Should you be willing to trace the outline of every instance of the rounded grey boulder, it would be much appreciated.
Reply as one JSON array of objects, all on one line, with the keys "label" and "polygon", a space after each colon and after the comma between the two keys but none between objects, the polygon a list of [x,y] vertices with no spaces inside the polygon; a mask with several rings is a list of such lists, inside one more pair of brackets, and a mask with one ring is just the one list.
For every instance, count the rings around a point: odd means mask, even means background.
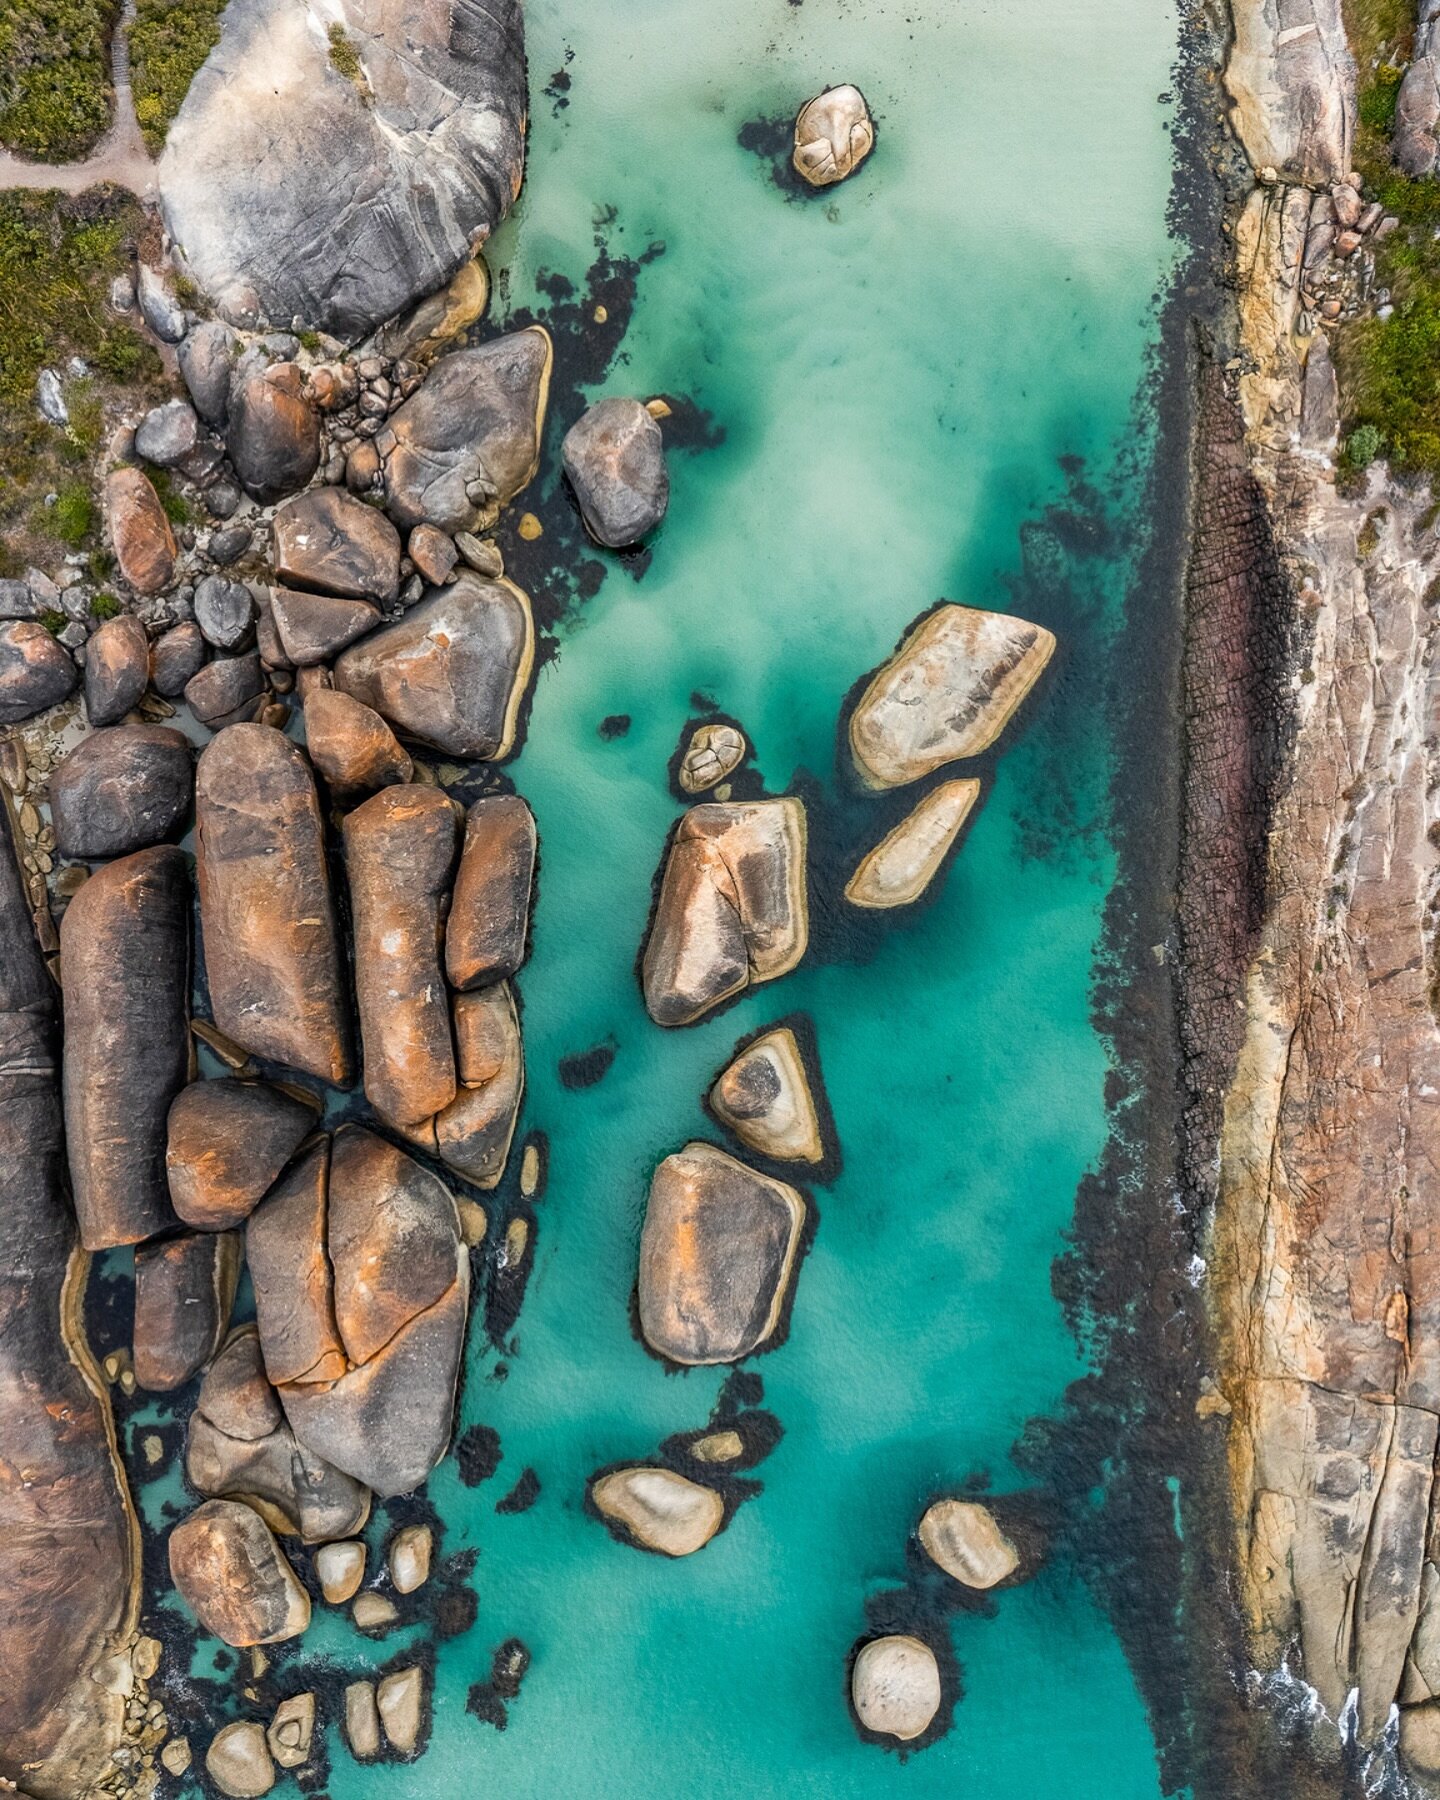
[{"label": "rounded grey boulder", "polygon": [[602,545],[617,549],[637,543],[663,519],[668,504],[669,486],[660,426],[640,401],[632,398],[610,397],[590,407],[566,434],[562,448],[563,465],[576,495],[588,531]]},{"label": "rounded grey boulder", "polygon": [[80,675],[70,655],[44,626],[29,620],[17,620],[0,626],[0,725],[22,722],[68,696],[76,686]]},{"label": "rounded grey boulder", "polygon": [[217,575],[207,575],[197,583],[194,600],[195,621],[206,640],[221,650],[233,651],[242,647],[251,635],[255,610],[250,591],[240,582]]},{"label": "rounded grey boulder", "polygon": [[63,856],[90,859],[114,857],[164,841],[188,815],[193,791],[193,772],[190,746],[181,732],[159,725],[133,724],[94,731],[70,752],[50,779],[50,804],[57,849]]}]

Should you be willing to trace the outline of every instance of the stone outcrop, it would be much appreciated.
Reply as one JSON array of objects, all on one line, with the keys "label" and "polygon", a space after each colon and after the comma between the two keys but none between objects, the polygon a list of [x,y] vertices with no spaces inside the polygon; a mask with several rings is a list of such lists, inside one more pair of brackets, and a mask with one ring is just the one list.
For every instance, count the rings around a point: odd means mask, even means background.
[{"label": "stone outcrop", "polygon": [[950,1499],[934,1502],[922,1516],[918,1529],[920,1543],[931,1560],[955,1580],[972,1589],[988,1590],[1013,1577],[1020,1565],[1020,1555],[1003,1530],[992,1509],[978,1502]]},{"label": "stone outcrop", "polygon": [[660,523],[668,506],[669,483],[660,425],[638,398],[608,397],[591,406],[567,432],[562,443],[563,464],[589,533],[600,545],[617,549],[636,544]]},{"label": "stone outcrop", "polygon": [[228,1329],[240,1268],[240,1240],[234,1232],[206,1232],[185,1233],[137,1248],[135,1256],[135,1286],[133,1366],[137,1385],[150,1392],[168,1392],[183,1385],[215,1355]]},{"label": "stone outcrop", "polygon": [[497,225],[520,189],[527,105],[523,20],[518,0],[453,8],[436,0],[383,0],[368,6],[349,0],[325,13],[269,0],[243,0],[226,11],[219,42],[191,84],[159,165],[159,188],[165,221],[195,279],[233,324],[300,322],[353,340],[447,282]]},{"label": "stone outcrop", "polygon": [[663,1467],[634,1467],[614,1471],[593,1481],[588,1492],[595,1506],[606,1519],[616,1522],[637,1545],[675,1558],[692,1554],[709,1542],[724,1521],[724,1502],[717,1492]]},{"label": "stone outcrop", "polygon": [[84,687],[87,718],[93,728],[115,725],[135,707],[145,692],[149,677],[149,643],[144,627],[135,616],[123,613],[103,623],[86,644]]},{"label": "stone outcrop", "polygon": [[383,514],[339,488],[326,486],[295,497],[277,510],[273,522],[274,566],[281,580],[302,588],[382,605],[393,601],[399,590],[400,534]]},{"label": "stone outcrop", "polygon": [[938,1663],[933,1651],[923,1641],[908,1635],[893,1635],[874,1639],[863,1645],[854,1661],[851,1680],[851,1699],[857,1717],[865,1730],[906,1743],[924,1735],[939,1710],[942,1694]]},{"label": "stone outcrop", "polygon": [[795,171],[812,187],[827,187],[852,175],[873,149],[875,138],[873,122],[865,99],[854,85],[844,84],[829,88],[805,104],[795,120],[792,161]]},{"label": "stone outcrop", "polygon": [[232,1500],[207,1500],[171,1531],[169,1542],[169,1567],[175,1586],[207,1631],[233,1647],[242,1648],[285,1641],[302,1633],[310,1621],[310,1602],[268,1526],[251,1508]]},{"label": "stone outcrop", "polygon": [[169,1190],[177,1216],[197,1230],[223,1232],[243,1224],[317,1123],[317,1110],[288,1093],[264,1083],[216,1079],[193,1082],[175,1097],[168,1114],[166,1161]]},{"label": "stone outcrop", "polygon": [[686,1365],[736,1362],[762,1346],[774,1334],[783,1314],[805,1218],[805,1204],[793,1187],[755,1172],[712,1145],[695,1141],[660,1163],[653,1178],[640,1246],[639,1319],[646,1342],[662,1357]]},{"label": "stone outcrop", "polygon": [[139,595],[163,593],[173,579],[178,550],[171,526],[152,483],[142,471],[128,465],[112,470],[105,480],[105,507],[112,545],[122,578]]},{"label": "stone outcrop", "polygon": [[1343,179],[1349,168],[1353,128],[1354,65],[1344,31],[1342,0],[1243,0],[1233,8],[1235,38],[1225,71],[1231,121],[1255,170],[1269,169],[1288,181],[1319,184]]},{"label": "stone outcrop", "polygon": [[924,796],[906,817],[863,857],[844,888],[845,897],[854,905],[871,909],[884,909],[911,904],[924,894],[949,853],[978,798],[981,786],[977,779],[943,781]]},{"label": "stone outcrop", "polygon": [[461,992],[512,977],[525,958],[538,839],[534,817],[525,801],[514,794],[479,799],[467,812],[463,846],[446,931],[446,969],[451,984]]},{"label": "stone outcrop", "polygon": [[825,1159],[825,1143],[803,1055],[793,1029],[783,1025],[761,1034],[738,1052],[711,1088],[707,1101],[714,1116],[746,1146],[769,1159],[817,1163]]},{"label": "stone outcrop", "polygon": [[0,624],[0,726],[21,722],[67,698],[79,682],[79,673],[71,657],[44,626],[27,619]]},{"label": "stone outcrop", "polygon": [[278,731],[263,725],[241,724],[222,731],[200,756],[196,784],[196,856],[206,971],[215,1026],[246,1049],[335,1083],[349,1078],[349,1051],[338,943],[319,809],[313,780],[300,750]]},{"label": "stone outcrop", "polygon": [[1408,174],[1419,177],[1433,174],[1440,154],[1440,0],[1419,0],[1413,57],[1401,83],[1396,102],[1392,150],[1397,165]]},{"label": "stone outcrop", "polygon": [[155,845],[174,835],[189,815],[193,789],[193,766],[190,746],[182,733],[165,726],[134,724],[92,732],[68,753],[50,779],[50,804],[57,849],[63,856],[96,859],[110,858]]},{"label": "stone outcrop", "polygon": [[327,784],[344,801],[395,783],[408,783],[413,773],[413,762],[379,714],[359,700],[332,688],[318,688],[306,695],[304,703],[306,746],[312,761]]},{"label": "stone outcrop", "polygon": [[798,798],[699,805],[684,815],[672,839],[642,964],[642,981],[647,1009],[655,1023],[668,1026],[688,1025],[749,986],[779,978],[801,961],[808,943],[805,810]]}]

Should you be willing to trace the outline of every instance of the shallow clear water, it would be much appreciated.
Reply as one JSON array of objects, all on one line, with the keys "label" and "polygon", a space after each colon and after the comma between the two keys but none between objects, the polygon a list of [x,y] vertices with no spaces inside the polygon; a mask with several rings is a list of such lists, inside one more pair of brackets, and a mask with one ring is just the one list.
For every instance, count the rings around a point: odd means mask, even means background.
[{"label": "shallow clear water", "polygon": [[[727,1794],[1137,1800],[1160,1791],[1147,1719],[1117,1639],[1064,1558],[951,1628],[965,1687],[949,1737],[907,1760],[859,1741],[844,1703],[844,1668],[870,1596],[905,1579],[904,1543],[926,1498],[983,1470],[1000,1490],[1024,1485],[1008,1453],[1029,1418],[1053,1410],[1083,1368],[1049,1285],[1079,1180],[1103,1148],[1106,1051],[1088,1016],[1094,957],[1115,859],[1102,820],[1115,722],[1095,703],[1143,533],[1134,408],[1175,248],[1166,238],[1168,88],[1178,27],[1166,0],[726,0],[528,0],[533,138],[525,197],[494,250],[503,310],[539,306],[546,271],[583,285],[602,208],[612,255],[665,247],[643,270],[621,362],[597,391],[686,394],[724,431],[719,447],[671,454],[671,509],[642,580],[616,567],[541,672],[525,750],[510,771],[540,820],[543,866],[531,961],[521,978],[530,1080],[522,1129],[548,1133],[550,1159],[533,1276],[498,1379],[477,1329],[461,1418],[497,1429],[505,1456],[493,1479],[467,1490],[450,1458],[429,1484],[452,1550],[475,1547],[479,1622],[440,1650],[433,1742],[416,1766],[359,1768],[332,1737],[332,1796]],[[646,1020],[632,970],[673,805],[664,774],[697,689],[744,723],[771,792],[807,773],[848,833],[869,826],[836,777],[836,719],[847,691],[938,597],[1024,608],[1060,634],[1058,668],[1005,739],[992,786],[937,902],[832,952],[693,1031],[665,1034]],[[725,1371],[667,1375],[631,1336],[629,1306],[647,1177],[660,1156],[708,1128],[698,1098],[740,1035],[794,1010],[810,1014],[844,1156],[801,1271],[788,1341],[752,1364],[786,1435],[757,1473],[765,1489],[702,1554],[675,1564],[619,1546],[581,1508],[587,1475],[707,1421]],[[879,120],[879,148],[859,176],[822,201],[788,199],[737,133],[844,78],[862,85]],[[1022,527],[1066,497],[1068,456],[1106,493],[1107,538],[1076,567],[1063,551],[1034,557],[1020,591]],[[509,1636],[523,1639],[534,1662],[503,1734],[465,1713],[466,1692]],[[391,1658],[332,1618],[305,1640],[356,1669]],[[556,1063],[609,1038],[619,1049],[603,1082],[567,1092]],[[493,1506],[531,1466],[542,1490],[528,1513],[498,1517]],[[845,871],[821,866],[812,903],[825,924]],[[563,509],[548,469],[527,503]],[[565,66],[571,86],[560,110],[541,90]],[[603,742],[598,725],[629,713],[629,734]]]}]

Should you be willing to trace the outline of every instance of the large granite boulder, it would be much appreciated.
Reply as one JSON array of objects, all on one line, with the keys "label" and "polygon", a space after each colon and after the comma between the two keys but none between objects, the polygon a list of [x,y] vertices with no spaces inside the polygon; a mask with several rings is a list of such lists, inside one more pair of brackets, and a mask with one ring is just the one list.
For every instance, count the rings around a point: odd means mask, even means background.
[{"label": "large granite boulder", "polygon": [[443,1454],[450,1437],[469,1297],[469,1261],[454,1200],[444,1186],[413,1159],[367,1130],[348,1126],[301,1158],[247,1222],[247,1248],[265,1364],[299,1443],[387,1498],[419,1486]]},{"label": "large granite boulder", "polygon": [[910,630],[891,659],[874,675],[850,718],[849,739],[856,766],[867,785],[881,789],[904,785],[957,758],[979,755],[994,743],[1047,664],[1056,645],[1050,631],[1011,616],[945,603]]},{"label": "large granite boulder", "polygon": [[682,818],[672,840],[642,964],[645,1004],[654,1022],[668,1027],[689,1024],[748,987],[783,976],[803,958],[808,942],[805,810],[798,798],[694,805]]},{"label": "large granite boulder", "polygon": [[528,101],[521,8],[516,0],[452,6],[447,0],[342,0],[325,13],[279,0],[234,0],[224,13],[220,41],[199,71],[169,132],[159,169],[160,207],[192,276],[234,324],[305,324],[353,340],[447,282],[496,226],[519,191]]},{"label": "large granite boulder", "polygon": [[484,797],[468,809],[463,847],[446,930],[446,970],[452,986],[463,991],[506,979],[517,972],[525,956],[537,846],[536,822],[528,804],[516,794]]},{"label": "large granite boulder", "polygon": [[748,751],[744,734],[736,727],[722,723],[701,725],[693,733],[681,758],[677,773],[680,787],[686,794],[698,794],[713,789],[725,781],[743,762]]},{"label": "large granite boulder", "polygon": [[302,1633],[310,1621],[310,1601],[268,1527],[254,1510],[234,1500],[207,1500],[172,1530],[169,1542],[169,1567],[175,1586],[207,1631],[231,1646],[240,1648],[285,1641]]},{"label": "large granite boulder", "polygon": [[277,586],[268,590],[268,609],[285,663],[299,668],[328,662],[339,651],[382,624],[380,610],[366,601],[298,591]]},{"label": "large granite boulder", "polygon": [[926,891],[954,844],[979,795],[981,783],[973,778],[942,782],[926,794],[906,817],[861,859],[844,890],[845,898],[854,905],[869,909],[887,909],[913,903]]},{"label": "large granite boulder", "polygon": [[513,746],[520,706],[533,670],[534,628],[528,596],[507,580],[491,580],[466,570],[453,584],[432,591],[399,621],[344,651],[334,666],[334,686],[369,705],[401,733],[465,760],[495,760],[507,756]]},{"label": "large granite boulder", "polygon": [[824,90],[801,109],[794,126],[792,160],[795,171],[812,187],[825,187],[846,179],[858,168],[874,147],[875,133],[867,103],[858,88],[848,83]]},{"label": "large granite boulder", "polygon": [[71,900],[60,927],[64,1013],[64,1095],[71,1182],[83,1244],[91,1251],[140,1241],[174,1224],[164,1167],[166,1114],[188,1071],[190,888],[185,855],[169,846],[144,849],[99,868]]},{"label": "large granite boulder", "polygon": [[169,1191],[177,1216],[198,1231],[223,1232],[242,1224],[263,1197],[317,1122],[316,1108],[266,1083],[216,1079],[192,1082],[175,1097],[168,1114],[166,1160]]},{"label": "large granite boulder", "polygon": [[194,324],[177,348],[177,362],[197,412],[209,425],[220,428],[226,423],[230,383],[239,343],[236,333],[221,320],[207,320]]},{"label": "large granite boulder", "polygon": [[716,1491],[663,1467],[630,1467],[604,1475],[590,1483],[590,1498],[603,1516],[621,1527],[631,1541],[642,1547],[674,1558],[692,1554],[709,1542],[724,1521],[724,1501]]},{"label": "large granite boulder", "polygon": [[143,625],[135,616],[123,613],[103,623],[86,645],[84,692],[88,722],[95,727],[113,726],[137,705],[148,685],[150,660],[148,639]]},{"label": "large granite boulder", "polygon": [[383,719],[372,708],[348,694],[324,687],[314,689],[304,697],[305,742],[313,763],[329,787],[344,801],[392,784],[408,782],[413,774],[412,761]]},{"label": "large granite boulder", "polygon": [[355,982],[362,1043],[365,1093],[381,1116],[396,1126],[415,1124],[447,1107],[456,1094],[456,1073],[446,989],[440,965],[443,902],[448,895],[459,837],[459,807],[437,787],[409,785],[386,787],[344,818],[343,835],[354,935]]},{"label": "large granite boulder", "polygon": [[383,467],[389,512],[405,528],[427,523],[449,533],[471,530],[490,507],[506,504],[532,479],[537,467],[553,356],[551,341],[544,327],[535,326],[441,358],[420,388],[392,414],[374,441]]},{"label": "large granite boulder", "polygon": [[162,592],[173,579],[178,549],[171,525],[153,485],[140,469],[124,465],[111,471],[105,481],[105,506],[112,545],[122,578],[137,594],[150,595]]},{"label": "large granite boulder", "polygon": [[851,1696],[856,1716],[867,1731],[906,1743],[925,1734],[940,1707],[942,1694],[938,1662],[933,1651],[923,1641],[908,1635],[893,1635],[870,1640],[860,1650],[852,1667]]},{"label": "large granite boulder", "polygon": [[193,766],[190,745],[181,732],[165,726],[133,724],[92,732],[67,754],[50,779],[51,814],[58,852],[65,857],[95,859],[118,856],[162,842],[189,816],[193,787]]},{"label": "large granite boulder", "polygon": [[299,748],[270,726],[243,724],[224,729],[200,755],[196,783],[196,854],[202,934],[214,1024],[243,1048],[337,1084],[349,1079],[349,1040],[339,948],[320,813],[313,779]]},{"label": "large granite boulder", "polygon": [[662,521],[668,504],[669,484],[660,425],[638,399],[611,396],[592,405],[566,433],[562,446],[563,467],[577,498],[587,531],[603,546],[615,548],[636,544]]},{"label": "large granite boulder", "polygon": [[198,721],[217,733],[233,724],[253,721],[263,703],[265,687],[264,669],[257,650],[242,655],[219,657],[203,665],[184,685],[184,698]]},{"label": "large granite boulder", "polygon": [[455,1097],[437,1116],[405,1131],[408,1138],[483,1189],[494,1189],[504,1173],[524,1091],[524,1056],[519,1020],[509,984],[500,983],[482,990],[456,996],[453,1005],[457,1084]]},{"label": "large granite boulder", "polygon": [[80,675],[71,656],[44,626],[27,619],[0,624],[0,726],[21,722],[68,697],[77,684]]},{"label": "large granite boulder", "polygon": [[319,465],[321,442],[319,414],[305,395],[302,372],[294,362],[278,362],[267,365],[243,361],[234,372],[229,394],[226,446],[239,479],[255,498],[268,504],[307,485]]},{"label": "large granite boulder", "polygon": [[147,1391],[170,1391],[183,1385],[214,1356],[228,1329],[240,1268],[240,1240],[236,1232],[188,1232],[137,1248],[135,1256],[135,1296],[133,1342],[134,1371],[137,1384]]},{"label": "large granite boulder", "polygon": [[1232,124],[1254,168],[1271,170],[1286,180],[1319,186],[1343,180],[1350,168],[1356,70],[1347,39],[1341,0],[1269,0],[1264,4],[1241,4],[1233,12],[1234,39],[1224,70]]},{"label": "large granite boulder", "polygon": [[931,1560],[955,1580],[972,1589],[988,1590],[1013,1577],[1021,1564],[1018,1550],[1005,1534],[992,1509],[978,1502],[949,1499],[933,1503],[923,1515],[918,1530],[920,1543]]},{"label": "large granite boulder", "polygon": [[275,511],[273,526],[275,570],[282,580],[300,588],[381,604],[392,602],[398,593],[401,552],[400,535],[384,514],[337,487],[324,487],[298,496]]},{"label": "large granite boulder", "polygon": [[805,1061],[793,1029],[782,1025],[765,1032],[739,1051],[714,1084],[707,1099],[713,1115],[746,1146],[769,1159],[818,1163],[825,1159],[824,1139]]},{"label": "large granite boulder", "polygon": [[751,1170],[713,1145],[694,1141],[659,1165],[653,1178],[640,1246],[639,1315],[643,1336],[654,1351],[673,1362],[690,1365],[737,1362],[771,1338],[782,1316],[805,1218],[805,1205],[795,1188]]}]

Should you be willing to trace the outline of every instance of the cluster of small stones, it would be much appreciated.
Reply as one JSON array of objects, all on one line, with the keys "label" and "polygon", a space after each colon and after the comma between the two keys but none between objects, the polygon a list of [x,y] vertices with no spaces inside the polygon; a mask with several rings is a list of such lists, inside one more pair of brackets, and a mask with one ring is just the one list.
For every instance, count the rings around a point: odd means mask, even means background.
[{"label": "cluster of small stones", "polygon": [[[1296,326],[1302,334],[1312,331],[1317,320],[1328,326],[1364,311],[1374,310],[1381,319],[1391,316],[1390,292],[1374,285],[1374,248],[1397,228],[1399,221],[1377,201],[1365,202],[1359,172],[1350,172],[1344,181],[1316,191],[1312,200],[1301,266],[1301,314]],[[1262,170],[1260,180],[1272,184],[1278,179],[1274,170]]]}]

